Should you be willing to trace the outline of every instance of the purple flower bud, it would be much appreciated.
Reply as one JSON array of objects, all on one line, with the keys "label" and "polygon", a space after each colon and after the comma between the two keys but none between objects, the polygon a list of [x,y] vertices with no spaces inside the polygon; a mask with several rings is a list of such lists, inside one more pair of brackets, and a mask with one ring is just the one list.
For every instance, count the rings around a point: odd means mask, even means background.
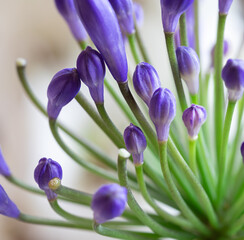
[{"label": "purple flower bud", "polygon": [[[229,50],[229,44],[227,40],[224,40],[223,47],[223,55],[226,56],[228,54]],[[214,67],[214,59],[215,51],[215,47],[214,45],[211,51],[211,58],[212,62],[211,63],[211,67]]]},{"label": "purple flower bud", "polygon": [[11,201],[7,194],[3,188],[1,184],[0,186],[0,214],[7,216],[7,217],[18,218],[20,214],[20,212],[15,203]]},{"label": "purple flower bud", "polygon": [[158,139],[158,141],[167,141],[169,132],[170,125],[176,114],[176,101],[174,96],[170,90],[166,88],[159,88],[159,89],[155,91],[151,99],[149,107],[149,113],[150,117],[156,128]]},{"label": "purple flower bud", "polygon": [[78,15],[74,5],[74,1],[72,0],[55,0],[55,3],[58,10],[67,23],[73,35],[78,42],[83,41],[87,39],[87,34],[85,29]]},{"label": "purple flower bud", "polygon": [[244,161],[244,142],[242,142],[241,147],[240,149],[243,161]]},{"label": "purple flower bud", "polygon": [[133,84],[136,92],[145,103],[149,106],[150,101],[153,94],[161,85],[161,83],[158,75],[154,67],[147,63],[143,62],[139,64],[138,64],[135,71],[133,75]]},{"label": "purple flower bud", "polygon": [[177,24],[182,13],[184,13],[187,9],[193,2],[193,0],[161,0],[162,20],[163,24],[164,32],[170,33],[174,33],[176,29],[177,25]]},{"label": "purple flower bud", "polygon": [[91,39],[103,57],[110,71],[114,78],[118,82],[126,82],[127,80],[128,67],[123,39],[116,15],[111,5],[108,0],[81,0],[83,1],[74,0],[75,5],[78,13]]},{"label": "purple flower bud", "polygon": [[91,95],[95,103],[103,103],[104,101],[104,84],[105,70],[105,66],[104,61],[100,53],[90,47],[87,47],[85,51],[82,51],[77,60],[77,69],[79,73],[81,79],[84,83],[89,89]]},{"label": "purple flower bud", "polygon": [[244,62],[243,60],[233,59],[229,59],[224,67],[222,71],[222,77],[228,90],[228,95],[229,101],[235,102],[241,98],[244,90]]},{"label": "purple flower bud", "polygon": [[10,169],[9,168],[3,156],[1,149],[0,150],[0,175],[6,176],[7,177],[11,175]]},{"label": "purple flower bud", "polygon": [[133,13],[133,5],[132,0],[119,0],[121,1],[115,0],[109,0],[109,1],[113,8],[117,16],[118,21],[122,32],[126,34],[127,35],[133,34],[135,30],[134,26]]},{"label": "purple flower bud", "polygon": [[92,200],[91,207],[94,212],[94,219],[96,223],[101,224],[109,220],[119,216],[124,212],[127,202],[127,189],[117,184],[108,184],[102,186],[98,189],[94,195]]},{"label": "purple flower bud", "polygon": [[34,178],[37,183],[38,184],[40,189],[44,190],[48,198],[48,200],[51,200],[56,199],[57,195],[57,194],[52,191],[49,187],[48,184],[53,178],[57,178],[62,179],[62,169],[58,162],[51,160],[53,159],[47,158],[44,158],[40,159],[38,164],[34,172]]},{"label": "purple flower bud", "polygon": [[57,118],[62,108],[66,105],[75,97],[79,90],[81,85],[81,83],[79,75],[76,69],[74,68],[68,68],[62,70],[55,74],[50,83],[47,90],[48,104],[47,111],[49,118],[53,119]]},{"label": "purple flower bud", "polygon": [[192,139],[196,138],[200,130],[200,128],[202,125],[206,120],[207,114],[205,108],[201,106],[192,104],[191,107],[187,108],[183,113],[182,119],[187,129],[188,133],[188,134]]},{"label": "purple flower bud", "polygon": [[127,127],[124,132],[124,139],[126,147],[128,151],[128,152],[132,154],[133,160],[135,165],[142,165],[143,163],[143,153],[146,148],[147,144],[146,139],[143,133],[140,128],[135,126],[131,123],[130,126]]},{"label": "purple flower bud", "polygon": [[140,27],[143,25],[144,19],[144,12],[142,7],[139,3],[135,2],[133,2],[133,7],[136,20],[137,26]]},{"label": "purple flower bud", "polygon": [[219,13],[222,15],[227,15],[233,1],[234,0],[219,0]]},{"label": "purple flower bud", "polygon": [[191,48],[189,47],[182,46],[177,48],[176,52],[179,69],[182,78],[186,83],[188,87],[190,93],[194,95],[197,94],[199,87],[199,80],[200,66],[199,59],[196,52]]}]

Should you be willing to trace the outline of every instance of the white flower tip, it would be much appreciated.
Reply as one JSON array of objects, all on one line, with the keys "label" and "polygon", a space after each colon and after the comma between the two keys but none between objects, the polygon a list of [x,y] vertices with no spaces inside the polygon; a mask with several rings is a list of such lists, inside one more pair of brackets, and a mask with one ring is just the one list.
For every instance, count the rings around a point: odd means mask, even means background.
[{"label": "white flower tip", "polygon": [[130,153],[125,149],[121,148],[123,149],[119,149],[118,155],[120,155],[118,156],[126,159],[130,157]]},{"label": "white flower tip", "polygon": [[17,58],[16,61],[16,66],[19,67],[25,67],[27,65],[27,61],[23,58]]}]

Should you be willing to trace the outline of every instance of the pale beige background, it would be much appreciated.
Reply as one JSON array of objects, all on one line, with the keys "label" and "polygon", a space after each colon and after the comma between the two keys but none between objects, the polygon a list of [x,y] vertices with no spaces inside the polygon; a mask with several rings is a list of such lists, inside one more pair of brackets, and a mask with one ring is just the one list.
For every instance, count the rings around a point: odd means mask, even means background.
[{"label": "pale beige background", "polygon": [[[68,28],[56,11],[53,1],[49,0],[0,0],[0,85],[0,144],[5,157],[14,175],[31,184],[35,185],[33,178],[33,171],[40,157],[50,157],[60,162],[64,170],[64,184],[92,192],[103,183],[98,179],[91,176],[77,167],[57,146],[50,133],[47,120],[36,110],[26,97],[17,78],[15,67],[15,58],[20,57],[27,58],[28,64],[27,71],[31,85],[43,103],[46,104],[46,89],[51,78],[59,70],[66,67],[73,67],[79,53],[79,49],[69,32]],[[145,8],[145,17],[146,21],[142,32],[152,60],[159,73],[164,86],[169,86],[172,79],[169,71],[161,23],[159,0],[142,0]],[[89,232],[83,232],[76,230],[64,230],[48,227],[28,225],[0,216],[0,226],[1,240],[24,240],[33,239],[37,240],[74,239],[105,239]],[[74,102],[62,112],[61,119],[72,126],[76,126],[76,132],[85,135],[97,142],[106,152],[110,152],[112,157],[116,158],[116,150],[110,143],[104,139],[104,135],[93,125],[89,125],[89,120]],[[0,176],[0,182],[22,211],[33,215],[56,217],[47,203],[46,199],[29,194],[11,185]],[[208,66],[209,60],[208,53],[215,39],[217,1],[205,0],[202,3],[202,36],[201,41],[204,47],[202,51],[204,67]],[[240,9],[236,0],[227,24],[227,39],[231,41],[232,57],[236,54],[243,32],[243,24],[240,20]],[[111,99],[106,95],[109,113],[117,112],[112,116],[122,131],[128,123],[116,110],[116,105],[108,103]],[[82,215],[91,215],[91,212],[80,208],[75,208],[64,205]],[[129,71],[133,71],[133,65]],[[83,85],[82,91],[86,91]],[[93,136],[98,136],[97,140]]]}]

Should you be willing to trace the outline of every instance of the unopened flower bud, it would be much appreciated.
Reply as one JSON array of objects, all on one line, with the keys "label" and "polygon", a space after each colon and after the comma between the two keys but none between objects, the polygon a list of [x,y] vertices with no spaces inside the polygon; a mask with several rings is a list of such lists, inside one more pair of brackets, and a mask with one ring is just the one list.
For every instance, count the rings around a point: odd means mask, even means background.
[{"label": "unopened flower bud", "polygon": [[134,88],[136,92],[147,105],[149,106],[150,101],[153,94],[161,85],[159,77],[154,67],[147,63],[143,62],[139,64],[138,64],[135,71],[133,75],[133,82]]},{"label": "unopened flower bud", "polygon": [[241,147],[240,149],[243,161],[244,161],[244,142],[242,142]]},{"label": "unopened flower bud", "polygon": [[126,34],[127,35],[133,34],[135,30],[134,26],[133,13],[133,5],[132,0],[124,0],[120,1],[116,0],[109,0],[109,1],[113,8],[117,16],[118,21],[122,32]]},{"label": "unopened flower bud", "polygon": [[44,190],[48,198],[48,200],[52,200],[57,198],[57,194],[52,191],[49,187],[49,183],[52,179],[57,178],[62,179],[62,169],[58,162],[51,160],[53,159],[47,158],[43,158],[41,159],[40,159],[38,164],[34,172],[34,178],[40,189]]},{"label": "unopened flower bud", "polygon": [[58,116],[62,108],[70,102],[77,94],[80,88],[81,84],[80,78],[78,73],[76,69],[74,68],[68,68],[62,70],[55,74],[50,83],[47,90],[48,104],[47,111],[49,118],[53,119],[57,119]]},{"label": "unopened flower bud", "polygon": [[164,32],[169,33],[174,33],[176,29],[177,25],[177,24],[182,13],[184,13],[187,9],[193,2],[193,0],[161,0],[162,20],[163,24]]},{"label": "unopened flower bud", "polygon": [[219,0],[219,13],[222,15],[227,15],[233,1],[234,0]]},{"label": "unopened flower bud", "polygon": [[55,0],[55,3],[58,10],[67,23],[73,35],[78,42],[83,41],[87,39],[87,34],[85,29],[77,13],[76,9],[74,5],[74,0]]},{"label": "unopened flower bud", "polygon": [[3,188],[1,184],[0,187],[0,214],[4,215],[8,217],[14,218],[18,218],[20,214],[20,212],[18,208],[14,202],[12,202]]},{"label": "unopened flower bud", "polygon": [[229,101],[234,102],[238,100],[242,97],[244,89],[244,62],[243,60],[235,59],[229,59],[224,67],[222,71],[222,77],[228,90],[228,95]]},{"label": "unopened flower bud", "polygon": [[132,154],[133,160],[135,165],[142,165],[143,163],[143,153],[146,148],[147,144],[146,139],[143,133],[139,127],[135,126],[131,123],[130,126],[127,127],[124,132],[124,139],[126,147],[128,151],[128,152]]},{"label": "unopened flower bud", "polygon": [[151,99],[149,107],[149,113],[150,117],[156,128],[157,133],[158,141],[167,141],[168,138],[170,125],[176,114],[176,101],[174,96],[170,90],[166,88],[159,88],[159,89],[155,91]]},{"label": "unopened flower bud", "polygon": [[122,35],[116,15],[111,5],[108,0],[84,0],[80,1],[78,0],[74,0],[75,5],[79,16],[83,23],[91,39],[101,54],[107,65],[111,73],[116,81],[122,83],[127,81],[128,68],[125,49]]},{"label": "unopened flower bud", "polygon": [[2,175],[6,177],[10,176],[11,174],[10,170],[4,158],[0,147],[0,175]]},{"label": "unopened flower bud", "polygon": [[86,50],[82,51],[77,60],[77,69],[79,73],[81,79],[84,83],[89,89],[91,96],[93,99],[95,103],[103,103],[104,101],[104,84],[105,70],[105,66],[104,61],[100,53],[90,47],[87,47]]},{"label": "unopened flower bud", "polygon": [[[229,44],[227,40],[224,40],[223,45],[223,56],[226,56],[228,54],[229,50]],[[211,51],[211,61],[212,59],[211,63],[211,67],[214,67],[214,59],[215,51],[215,47],[214,45]]]},{"label": "unopened flower bud", "polygon": [[200,66],[199,59],[196,52],[191,48],[189,47],[182,46],[177,48],[176,52],[179,69],[182,78],[186,83],[190,93],[194,95],[198,93],[199,87],[199,80]]},{"label": "unopened flower bud", "polygon": [[144,12],[142,6],[137,2],[133,2],[133,7],[136,20],[136,23],[138,27],[142,27],[144,20]]},{"label": "unopened flower bud", "polygon": [[192,104],[191,107],[187,108],[183,113],[182,119],[187,129],[189,137],[193,139],[197,138],[199,132],[202,125],[206,120],[207,115],[206,111],[204,107],[198,105]]},{"label": "unopened flower bud", "polygon": [[96,223],[101,224],[109,220],[119,216],[124,212],[127,202],[127,189],[117,184],[108,184],[102,186],[98,189],[94,195],[92,200],[91,207],[94,213],[94,219]]}]

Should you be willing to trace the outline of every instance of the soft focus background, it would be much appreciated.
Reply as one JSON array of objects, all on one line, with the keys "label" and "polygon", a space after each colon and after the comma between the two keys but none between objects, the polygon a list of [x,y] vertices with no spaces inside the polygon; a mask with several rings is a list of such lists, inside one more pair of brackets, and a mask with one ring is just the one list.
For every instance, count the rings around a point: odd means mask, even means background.
[{"label": "soft focus background", "polygon": [[[16,57],[24,57],[28,61],[27,74],[31,85],[43,104],[47,104],[46,90],[50,80],[55,73],[63,68],[75,66],[76,59],[80,50],[70,33],[65,23],[56,11],[53,0],[8,0],[10,1],[0,0],[0,71],[1,75],[0,82],[0,144],[4,155],[14,175],[32,185],[36,185],[33,178],[33,171],[40,157],[51,157],[62,165],[64,173],[63,184],[93,193],[103,182],[99,179],[90,175],[81,169],[66,156],[58,147],[50,133],[47,119],[36,110],[26,97],[17,77],[15,66]],[[171,86],[172,79],[169,69],[161,24],[160,7],[159,1],[140,0],[145,10],[145,21],[142,32],[154,66],[158,71],[164,86]],[[37,240],[66,239],[105,239],[92,233],[76,230],[63,230],[55,228],[23,224],[11,219],[0,216],[0,226],[1,240],[23,240],[33,239]],[[116,159],[116,149],[90,121],[83,110],[74,101],[62,111],[60,119],[71,126],[77,133],[85,136],[95,142]],[[58,218],[51,210],[46,199],[42,197],[35,196],[19,189],[7,182],[4,178],[0,177],[0,181],[12,199],[23,212],[44,217]],[[201,37],[203,66],[205,69],[209,66],[210,58],[209,52],[216,38],[217,1],[205,0],[201,1]],[[235,58],[239,52],[239,46],[243,38],[243,4],[236,0],[231,9],[226,28],[226,38],[230,43],[230,50],[229,57]],[[128,123],[117,110],[110,97],[106,95],[106,105],[111,116],[122,131]],[[92,213],[80,207],[75,207],[64,204],[63,206],[84,216]],[[130,72],[134,71],[134,63],[130,61]],[[91,161],[90,157],[81,152],[84,157]],[[87,91],[83,85],[81,91]]]}]

